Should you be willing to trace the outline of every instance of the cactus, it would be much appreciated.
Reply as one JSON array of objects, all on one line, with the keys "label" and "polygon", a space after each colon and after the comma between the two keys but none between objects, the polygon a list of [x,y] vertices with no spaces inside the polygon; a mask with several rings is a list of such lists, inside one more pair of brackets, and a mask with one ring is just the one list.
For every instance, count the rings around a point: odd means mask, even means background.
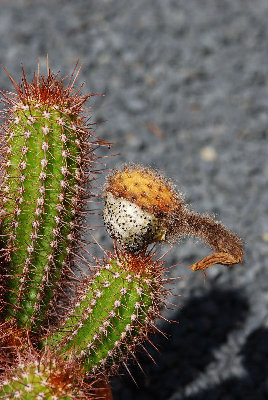
[{"label": "cactus", "polygon": [[[115,253],[106,253],[106,258],[94,268],[89,266],[89,275],[75,283],[76,297],[73,307],[61,287],[67,283],[66,275],[81,262],[85,265],[86,259],[80,249],[82,245],[82,221],[86,214],[86,200],[92,197],[91,189],[94,178],[92,168],[96,161],[95,147],[106,144],[94,137],[84,118],[84,104],[92,94],[80,95],[81,87],[75,91],[76,67],[67,85],[48,69],[47,77],[39,76],[39,70],[32,83],[27,82],[24,72],[19,86],[10,77],[16,92],[2,95],[7,106],[1,141],[0,217],[2,247],[0,278],[2,297],[0,325],[1,370],[7,369],[0,377],[0,398],[49,399],[113,399],[107,377],[118,369],[155,328],[154,319],[161,316],[160,312],[168,292],[164,285],[168,280],[163,277],[163,262],[147,247],[153,242],[176,241],[183,235],[195,235],[205,240],[215,252],[192,266],[192,270],[205,269],[216,263],[231,265],[242,260],[241,241],[220,223],[207,216],[201,216],[189,210],[171,182],[151,169],[135,165],[116,170],[108,177],[105,192],[106,200],[103,215],[108,232],[115,240]],[[59,298],[62,306],[57,308]]]},{"label": "cactus", "polygon": [[20,366],[13,375],[3,381],[2,387],[0,387],[0,398],[4,398],[6,400],[26,398],[40,400],[56,400],[58,399],[71,400],[75,398],[72,388],[70,381],[66,382],[67,374],[64,374],[65,381],[60,379],[61,377],[58,371],[53,374],[51,370],[51,366],[48,368],[42,365],[34,364],[24,366]]},{"label": "cactus", "polygon": [[130,354],[137,344],[141,343],[147,336],[148,331],[153,330],[153,320],[160,315],[159,310],[165,296],[162,274],[163,273],[160,261],[154,260],[152,254],[143,253],[138,255],[118,251],[117,255],[113,255],[100,267],[91,279],[84,282],[85,289],[79,295],[73,311],[55,334],[51,336],[51,344],[57,349],[60,345],[60,353],[67,354],[71,352],[76,358],[81,360],[86,370],[93,372],[107,370],[115,370],[120,363]]},{"label": "cactus", "polygon": [[14,84],[17,93],[8,96],[4,93],[5,100],[8,105],[7,118],[2,139],[2,152],[4,161],[2,165],[3,173],[0,191],[2,237],[5,244],[4,262],[6,266],[6,317],[14,317],[19,325],[37,331],[43,322],[62,270],[68,268],[72,261],[73,248],[76,242],[79,215],[84,202],[86,178],[86,172],[95,158],[92,152],[94,139],[84,121],[82,105],[91,95],[80,95],[74,89],[74,78],[65,89],[62,81],[49,71],[46,78],[37,75],[32,83],[27,82],[24,74],[21,85]]},{"label": "cactus", "polygon": [[91,400],[103,399],[102,394],[109,396],[109,391],[107,386],[107,382],[99,377],[93,380],[85,380],[78,367],[75,363],[67,362],[63,363],[61,359],[53,357],[48,353],[39,358],[38,355],[31,354],[17,365],[16,369],[10,370],[9,374],[5,374],[0,385],[0,399],[7,400],[16,399],[49,400],[73,400],[77,399],[82,400]]}]

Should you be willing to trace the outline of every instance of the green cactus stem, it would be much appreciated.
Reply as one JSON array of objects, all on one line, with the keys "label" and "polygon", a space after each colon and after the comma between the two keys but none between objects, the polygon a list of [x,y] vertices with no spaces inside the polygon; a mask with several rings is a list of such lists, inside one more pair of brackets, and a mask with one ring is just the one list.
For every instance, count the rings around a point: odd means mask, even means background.
[{"label": "green cactus stem", "polygon": [[5,379],[0,389],[0,399],[10,400],[12,399],[16,399],[49,400],[69,400],[74,399],[67,387],[66,390],[62,389],[58,390],[51,384],[50,379],[51,371],[47,370],[43,367],[40,368],[36,365],[31,365],[26,367],[21,367],[10,379]]},{"label": "green cactus stem", "polygon": [[53,354],[48,347],[42,348],[42,351],[38,351],[33,345],[24,328],[20,329],[16,325],[14,320],[9,320],[0,325],[0,392],[0,399],[7,400],[20,399],[35,400],[39,399],[46,400],[75,399],[91,400],[106,399],[112,400],[111,388],[108,381],[107,377],[103,375],[90,377],[85,378],[83,367],[75,360],[69,360],[67,361],[60,356]]},{"label": "green cactus stem", "polygon": [[87,370],[93,372],[113,370],[134,350],[135,346],[147,338],[148,331],[153,329],[153,320],[159,316],[159,311],[166,291],[163,286],[162,271],[162,264],[157,260],[153,260],[152,255],[144,254],[135,255],[119,251],[116,256],[109,258],[105,264],[99,268],[90,281],[84,284],[88,287],[79,295],[72,312],[55,334],[50,337],[52,346],[63,354],[72,354],[75,358],[80,360]]},{"label": "green cactus stem", "polygon": [[18,325],[37,331],[44,320],[62,271],[69,268],[73,259],[74,247],[76,246],[82,211],[88,196],[84,189],[88,181],[88,173],[96,159],[94,151],[99,142],[90,131],[90,126],[85,123],[83,113],[83,104],[92,94],[82,95],[74,89],[75,79],[73,73],[68,86],[63,86],[64,79],[60,79],[49,70],[47,77],[36,75],[32,83],[27,82],[24,72],[21,83],[17,85],[10,76],[16,91],[12,94],[2,94],[7,105],[6,120],[1,138],[2,166],[2,178],[0,183],[1,233],[5,248],[2,258],[2,267],[5,271],[6,291],[6,316],[16,318]]},{"label": "green cactus stem", "polygon": [[47,354],[40,359],[36,359],[31,355],[30,359],[26,360],[18,365],[13,367],[0,381],[0,399],[7,400],[16,399],[39,400],[58,400],[97,399],[93,395],[92,383],[85,382],[77,366],[71,363],[67,364],[62,362],[62,360],[49,357]]}]

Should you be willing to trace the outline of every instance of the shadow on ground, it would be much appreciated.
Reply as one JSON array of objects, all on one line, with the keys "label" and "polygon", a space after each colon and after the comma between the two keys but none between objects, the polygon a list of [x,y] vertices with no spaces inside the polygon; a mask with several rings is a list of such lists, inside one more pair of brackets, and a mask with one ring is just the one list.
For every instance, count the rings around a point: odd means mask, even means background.
[{"label": "shadow on ground", "polygon": [[[244,379],[228,379],[218,386],[212,388],[201,392],[197,395],[188,397],[184,400],[230,400],[235,399],[240,400],[264,400],[268,398],[268,349],[267,345],[268,341],[268,330],[264,328],[261,328],[254,331],[248,338],[241,351],[243,365],[246,371],[246,375]],[[229,396],[225,394],[229,392]]]},{"label": "shadow on ground", "polygon": [[153,342],[160,351],[153,350],[151,345],[145,346],[155,360],[156,365],[144,354],[138,354],[138,361],[143,366],[144,373],[141,372],[137,365],[131,366],[131,372],[136,381],[136,386],[130,376],[126,375],[120,378],[116,377],[112,381],[115,400],[129,400],[133,399],[146,400],[153,399],[166,400],[177,392],[178,399],[193,400],[232,400],[236,399],[251,400],[263,400],[267,398],[268,390],[267,378],[268,374],[268,367],[267,363],[268,355],[267,343],[268,339],[268,329],[258,329],[250,335],[241,350],[242,363],[245,370],[245,377],[240,379],[236,378],[225,380],[215,387],[208,384],[208,388],[188,397],[183,395],[185,387],[190,384],[194,387],[194,381],[206,368],[209,364],[215,360],[214,352],[225,343],[229,334],[243,325],[248,312],[248,302],[242,294],[231,290],[213,290],[203,296],[192,298],[177,314],[174,319],[180,323],[165,324],[163,331],[171,337],[167,340],[160,334],[153,336]]}]

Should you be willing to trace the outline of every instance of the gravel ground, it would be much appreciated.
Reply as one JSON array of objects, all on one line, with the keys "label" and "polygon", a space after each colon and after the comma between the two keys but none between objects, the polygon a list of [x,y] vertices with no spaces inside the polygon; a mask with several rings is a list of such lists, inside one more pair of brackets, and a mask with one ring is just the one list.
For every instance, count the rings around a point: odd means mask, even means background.
[{"label": "gravel ground", "polygon": [[[85,82],[84,90],[107,95],[95,98],[92,121],[106,121],[99,125],[97,132],[100,137],[114,143],[113,152],[121,155],[107,159],[107,168],[134,161],[160,169],[173,179],[196,211],[213,213],[242,237],[245,249],[244,263],[230,268],[216,266],[208,270],[205,282],[202,273],[192,273],[187,267],[209,253],[209,249],[203,244],[191,239],[183,240],[166,255],[167,266],[177,265],[170,269],[170,276],[184,276],[174,285],[173,292],[179,295],[171,300],[178,307],[166,311],[165,316],[179,323],[158,322],[160,329],[168,335],[168,340],[160,334],[153,339],[160,353],[147,346],[156,363],[142,353],[138,357],[144,373],[135,364],[129,366],[137,384],[126,374],[112,380],[115,400],[153,399],[166,400],[203,400],[266,399],[268,394],[268,318],[267,314],[268,296],[268,190],[267,134],[268,62],[268,0],[138,0],[134,1],[120,0],[45,0],[19,1],[0,1],[0,61],[17,80],[21,62],[30,78],[39,57],[41,68],[45,68],[47,53],[53,70],[69,74],[78,58],[83,65],[78,82]],[[111,246],[111,241],[101,227],[94,235],[106,247]],[[2,70],[0,76],[0,89],[10,89],[10,83]]]}]

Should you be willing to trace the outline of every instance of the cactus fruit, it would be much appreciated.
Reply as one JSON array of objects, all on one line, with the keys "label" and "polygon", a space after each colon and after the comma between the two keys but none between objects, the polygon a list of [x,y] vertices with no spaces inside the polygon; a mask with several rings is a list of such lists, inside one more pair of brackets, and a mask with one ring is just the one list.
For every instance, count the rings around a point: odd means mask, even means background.
[{"label": "cactus fruit", "polygon": [[166,229],[162,227],[159,219],[151,213],[143,209],[136,204],[124,198],[114,196],[111,192],[107,192],[105,206],[103,210],[103,215],[107,231],[124,247],[129,251],[139,251],[151,243],[165,240],[166,234]]},{"label": "cactus fruit", "polygon": [[121,251],[111,257],[99,268],[90,282],[85,282],[85,289],[79,296],[72,313],[51,339],[51,343],[56,349],[60,347],[60,353],[65,354],[72,353],[74,357],[81,360],[87,371],[93,372],[114,370],[133,350],[135,346],[143,341],[147,336],[148,331],[153,330],[153,319],[159,316],[160,307],[163,301],[165,291],[162,277],[163,269],[159,260],[153,260],[153,255],[144,253],[137,255]]},{"label": "cactus fruit", "polygon": [[15,318],[19,326],[23,326],[37,331],[43,322],[62,270],[66,270],[71,264],[81,217],[81,209],[84,205],[87,195],[84,189],[87,182],[87,173],[96,157],[93,152],[97,142],[83,119],[83,104],[91,95],[82,95],[74,89],[75,79],[73,73],[67,87],[63,87],[64,79],[60,79],[48,70],[47,77],[36,75],[32,83],[27,82],[24,72],[21,84],[17,85],[10,76],[17,93],[9,94],[2,93],[7,107],[5,111],[6,121],[1,139],[2,174],[0,186],[1,232],[5,248],[2,258],[2,265],[5,271],[6,289],[6,316]]},{"label": "cactus fruit", "polygon": [[207,215],[202,216],[189,210],[184,203],[182,196],[177,192],[173,184],[154,170],[137,165],[126,166],[121,170],[116,170],[108,177],[105,189],[105,204],[103,215],[106,227],[111,236],[117,240],[123,247],[132,252],[138,252],[151,243],[172,240],[177,241],[182,235],[191,235],[201,237],[215,252],[191,266],[192,270],[205,269],[217,263],[231,265],[242,261],[242,246],[239,238],[227,230],[224,226]]}]

